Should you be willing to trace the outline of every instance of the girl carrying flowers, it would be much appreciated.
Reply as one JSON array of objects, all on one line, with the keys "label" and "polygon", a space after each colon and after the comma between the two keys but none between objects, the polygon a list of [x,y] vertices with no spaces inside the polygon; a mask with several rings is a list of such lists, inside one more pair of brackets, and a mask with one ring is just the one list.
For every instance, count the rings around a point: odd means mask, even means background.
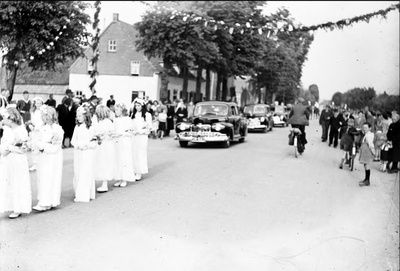
[{"label": "girl carrying flowers", "polygon": [[32,202],[30,178],[27,154],[26,154],[28,147],[27,148],[28,134],[26,128],[21,124],[22,119],[20,114],[16,108],[8,107],[5,111],[1,112],[4,132],[0,148],[0,152],[1,156],[0,161],[0,212],[14,211],[9,216],[10,219],[14,219],[20,217],[22,213],[30,213],[32,208],[31,202]]},{"label": "girl carrying flowers", "polygon": [[107,106],[103,105],[98,105],[96,109],[96,114],[98,122],[94,129],[95,133],[95,137],[98,143],[98,147],[96,148],[95,161],[94,168],[95,166],[95,181],[102,181],[102,185],[96,190],[101,193],[108,191],[108,182],[114,179],[115,149],[113,136],[114,134],[114,127],[113,123],[110,118],[110,110]]},{"label": "girl carrying flowers", "polygon": [[94,128],[92,127],[91,116],[89,108],[81,106],[77,108],[76,124],[71,142],[74,148],[74,175],[73,184],[75,192],[75,202],[88,202],[92,199],[95,199],[94,161],[95,149],[97,145],[97,141],[93,141],[94,135]]},{"label": "girl carrying flowers", "polygon": [[56,111],[53,107],[45,105],[40,106],[41,118],[44,124],[40,130],[41,136],[40,140],[36,143],[37,148],[39,151],[37,169],[38,195],[38,204],[33,209],[37,211],[45,211],[57,206],[60,205],[63,158],[62,145],[64,132],[62,128],[57,122],[57,115]]},{"label": "girl carrying flowers", "polygon": [[115,151],[115,175],[114,179],[119,180],[114,185],[114,187],[125,187],[127,184],[127,182],[135,182],[135,177],[133,168],[132,153],[131,139],[132,135],[132,122],[128,115],[128,112],[124,104],[120,103],[115,105],[115,114],[116,118],[114,119],[115,135],[114,133]]}]

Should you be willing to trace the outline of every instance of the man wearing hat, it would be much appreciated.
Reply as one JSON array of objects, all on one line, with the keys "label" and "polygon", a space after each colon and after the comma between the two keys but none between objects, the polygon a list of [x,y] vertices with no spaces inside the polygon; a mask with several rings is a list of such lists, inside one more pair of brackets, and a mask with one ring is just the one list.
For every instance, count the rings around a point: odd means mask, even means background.
[{"label": "man wearing hat", "polygon": [[301,137],[302,144],[305,150],[305,144],[307,144],[305,129],[306,128],[304,127],[309,125],[309,121],[310,113],[308,106],[304,105],[305,101],[302,97],[299,97],[296,103],[292,108],[289,115],[289,119],[287,123],[291,124],[292,128],[298,128],[301,132]]},{"label": "man wearing hat", "polygon": [[71,90],[72,89],[67,89],[65,93],[65,95],[62,100],[61,104],[64,104],[64,101],[67,99],[71,99],[73,98],[73,94]]},{"label": "man wearing hat", "polygon": [[319,120],[319,123],[322,127],[322,138],[321,136],[322,142],[326,142],[328,138],[328,134],[330,125],[330,120],[332,116],[333,118],[333,114],[331,110],[329,105],[325,105],[325,107],[323,111],[321,112]]}]

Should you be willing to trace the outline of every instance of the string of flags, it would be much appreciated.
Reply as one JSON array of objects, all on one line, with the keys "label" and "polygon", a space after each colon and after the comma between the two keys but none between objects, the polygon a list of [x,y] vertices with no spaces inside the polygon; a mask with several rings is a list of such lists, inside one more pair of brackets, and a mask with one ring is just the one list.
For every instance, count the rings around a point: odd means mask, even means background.
[{"label": "string of flags", "polygon": [[[28,54],[23,58],[11,60],[16,67],[20,64],[18,63],[24,62],[29,60],[31,61],[35,59],[35,57],[45,54],[46,52],[54,49],[56,44],[65,32],[67,28],[67,26],[70,21],[71,20],[67,18],[65,24],[61,26],[60,27],[57,32],[57,33],[52,41],[44,45],[39,49],[34,51],[29,54]],[[3,63],[7,64],[9,60],[7,58],[8,50],[9,49],[5,47],[0,49],[0,63],[1,61],[1,57],[5,56]],[[73,17],[76,15],[72,12],[71,17]]]},{"label": "string of flags", "polygon": [[361,21],[368,23],[371,18],[380,16],[385,18],[388,13],[394,10],[400,10],[400,4],[393,4],[389,7],[378,11],[347,19],[343,19],[335,22],[330,22],[309,26],[301,26],[297,24],[287,22],[283,20],[281,21],[266,23],[268,24],[262,26],[254,24],[250,18],[248,22],[243,24],[237,23],[231,25],[224,22],[206,18],[193,13],[182,12],[170,7],[160,6],[154,6],[152,11],[156,14],[161,14],[170,15],[169,20],[174,20],[181,19],[185,22],[200,22],[204,24],[204,27],[211,27],[215,31],[219,29],[227,29],[231,35],[235,32],[242,34],[248,31],[251,33],[257,33],[261,35],[265,33],[268,38],[273,38],[280,32],[304,32],[315,31],[321,29],[330,30],[332,31],[337,28],[343,29],[342,28]]}]

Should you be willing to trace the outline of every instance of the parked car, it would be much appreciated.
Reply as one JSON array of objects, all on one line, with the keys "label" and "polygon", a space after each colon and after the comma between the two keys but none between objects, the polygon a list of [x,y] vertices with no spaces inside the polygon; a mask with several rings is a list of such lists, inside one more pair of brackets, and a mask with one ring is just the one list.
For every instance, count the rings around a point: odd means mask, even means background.
[{"label": "parked car", "polygon": [[175,139],[178,140],[181,147],[187,147],[189,142],[196,143],[204,143],[221,142],[225,148],[229,148],[231,141],[236,140],[240,142],[244,142],[248,132],[246,119],[240,113],[237,103],[218,101],[206,101],[204,102],[200,102],[195,105],[193,116],[189,121],[177,123],[175,127],[176,135]]},{"label": "parked car", "polygon": [[272,112],[269,105],[265,104],[252,104],[250,105],[246,105],[243,110],[243,113],[247,120],[248,130],[249,131],[264,131],[262,132],[272,131],[274,123],[272,116]]}]

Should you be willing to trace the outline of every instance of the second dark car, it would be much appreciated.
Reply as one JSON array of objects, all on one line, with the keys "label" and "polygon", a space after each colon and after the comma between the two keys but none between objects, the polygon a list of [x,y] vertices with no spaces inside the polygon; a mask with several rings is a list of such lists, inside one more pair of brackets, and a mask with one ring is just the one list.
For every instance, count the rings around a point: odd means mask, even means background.
[{"label": "second dark car", "polygon": [[248,130],[251,131],[264,131],[262,132],[272,131],[274,124],[272,116],[272,113],[269,105],[265,104],[252,104],[250,105],[246,105],[243,110],[243,113],[247,120]]}]

